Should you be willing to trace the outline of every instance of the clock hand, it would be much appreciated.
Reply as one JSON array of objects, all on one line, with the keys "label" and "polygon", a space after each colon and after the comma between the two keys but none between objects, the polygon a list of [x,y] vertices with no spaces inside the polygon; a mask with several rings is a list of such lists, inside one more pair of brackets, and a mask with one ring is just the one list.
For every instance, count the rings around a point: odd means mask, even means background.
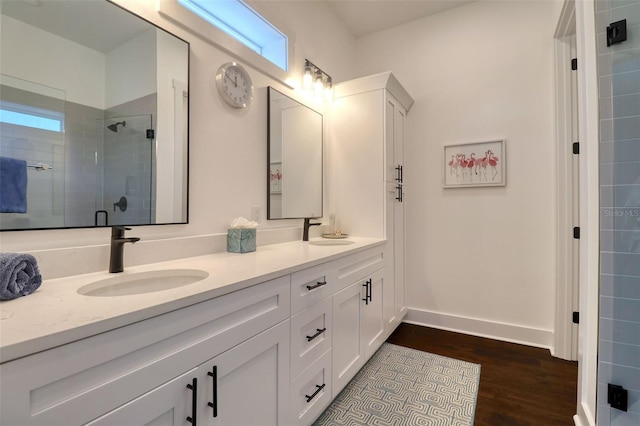
[{"label": "clock hand", "polygon": [[237,75],[234,76],[235,80],[235,84],[234,82],[236,88],[237,86]]}]

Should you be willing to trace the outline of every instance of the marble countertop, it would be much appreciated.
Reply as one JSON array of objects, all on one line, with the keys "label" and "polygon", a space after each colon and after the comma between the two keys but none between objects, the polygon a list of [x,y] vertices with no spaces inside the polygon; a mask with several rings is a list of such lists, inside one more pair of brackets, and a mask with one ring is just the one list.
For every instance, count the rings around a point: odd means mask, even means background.
[{"label": "marble countertop", "polygon": [[80,295],[76,291],[84,285],[116,275],[104,271],[95,273],[45,280],[39,289],[33,294],[9,301],[0,302],[0,362],[5,362],[127,325],[229,293],[364,249],[384,244],[385,239],[350,237],[354,244],[320,246],[298,241],[263,246],[259,246],[255,252],[240,254],[224,252],[126,268],[125,258],[125,271],[117,276],[142,272],[175,269],[195,269],[207,272],[208,277],[198,282],[181,287],[150,293],[110,297],[96,297]]}]

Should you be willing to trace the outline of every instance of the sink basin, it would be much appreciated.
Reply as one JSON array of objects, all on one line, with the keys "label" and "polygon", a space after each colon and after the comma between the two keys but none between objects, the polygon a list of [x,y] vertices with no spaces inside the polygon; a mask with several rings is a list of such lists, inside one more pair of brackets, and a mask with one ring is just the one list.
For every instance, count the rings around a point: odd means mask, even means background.
[{"label": "sink basin", "polygon": [[324,239],[322,240],[315,240],[309,241],[310,246],[311,245],[326,246],[330,246],[347,245],[354,244],[354,241],[352,241],[344,239]]},{"label": "sink basin", "polygon": [[87,296],[105,297],[143,294],[172,289],[192,284],[207,278],[210,275],[205,271],[190,269],[177,269],[171,270],[152,271],[120,275],[100,280],[86,285],[77,290],[79,294]]}]

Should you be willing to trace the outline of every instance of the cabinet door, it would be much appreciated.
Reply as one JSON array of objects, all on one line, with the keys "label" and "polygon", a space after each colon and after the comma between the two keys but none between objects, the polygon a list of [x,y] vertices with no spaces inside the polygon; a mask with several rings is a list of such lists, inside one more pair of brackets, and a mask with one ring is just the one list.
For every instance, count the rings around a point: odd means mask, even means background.
[{"label": "cabinet door", "polygon": [[404,134],[405,118],[406,112],[402,106],[390,93],[386,92],[385,103],[385,181],[392,182],[402,183],[404,179],[402,167],[404,167]]},{"label": "cabinet door", "polygon": [[384,276],[385,268],[374,273],[368,278],[364,280],[364,284],[369,287],[369,295],[368,300],[363,300],[361,306],[363,310],[362,319],[363,323],[362,328],[362,332],[365,348],[365,358],[367,359],[378,349],[385,339],[385,322],[383,316],[384,302],[385,292],[390,291],[385,288],[387,281]]},{"label": "cabinet door", "polygon": [[289,382],[289,319],[246,341],[203,364],[198,368],[199,374],[199,408],[198,425],[234,425],[243,426],[288,424]]},{"label": "cabinet door", "polygon": [[87,424],[87,426],[117,426],[134,425],[157,426],[175,426],[188,424],[186,418],[192,416],[192,404],[194,395],[193,390],[186,386],[191,385],[198,372],[194,369],[172,380]]},{"label": "cabinet door", "polygon": [[335,398],[338,394],[364,364],[365,341],[361,333],[361,316],[363,312],[361,306],[365,293],[362,280],[351,285],[334,295],[333,300],[333,315],[332,378],[333,388],[331,397]]}]

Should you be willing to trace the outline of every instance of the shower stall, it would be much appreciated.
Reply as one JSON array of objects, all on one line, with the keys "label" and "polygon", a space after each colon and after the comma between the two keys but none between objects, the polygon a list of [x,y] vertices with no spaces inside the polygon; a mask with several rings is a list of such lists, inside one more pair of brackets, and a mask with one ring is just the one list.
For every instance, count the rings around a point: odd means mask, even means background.
[{"label": "shower stall", "polygon": [[[143,115],[117,116],[105,120],[104,140],[101,148],[102,156],[98,156],[99,165],[98,170],[102,170],[102,187],[100,203],[96,209],[104,211],[105,222],[108,216],[108,225],[117,225],[121,224],[132,225],[153,223],[155,215],[154,184],[154,142],[152,114]],[[102,217],[98,214],[98,225],[104,225]],[[121,203],[123,196],[126,201]]]}]

